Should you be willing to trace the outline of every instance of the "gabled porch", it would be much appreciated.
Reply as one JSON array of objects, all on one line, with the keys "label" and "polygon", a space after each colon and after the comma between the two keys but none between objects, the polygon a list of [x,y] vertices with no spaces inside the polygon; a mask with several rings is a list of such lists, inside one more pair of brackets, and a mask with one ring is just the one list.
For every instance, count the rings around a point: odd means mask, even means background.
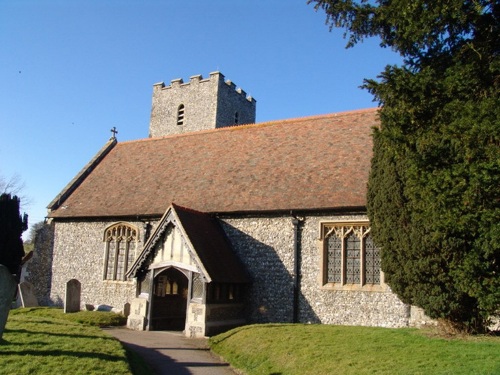
[{"label": "gabled porch", "polygon": [[210,336],[231,328],[245,324],[245,290],[249,280],[246,271],[232,250],[230,244],[216,218],[207,214],[191,210],[172,204],[165,213],[126,276],[137,278],[137,298],[133,301],[128,323],[128,328],[147,330],[183,330],[187,336],[194,337]]}]

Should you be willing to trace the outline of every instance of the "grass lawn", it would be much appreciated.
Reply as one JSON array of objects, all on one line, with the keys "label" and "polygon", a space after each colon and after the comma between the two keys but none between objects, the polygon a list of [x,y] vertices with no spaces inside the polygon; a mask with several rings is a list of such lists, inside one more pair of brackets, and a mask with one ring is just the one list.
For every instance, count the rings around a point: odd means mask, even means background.
[{"label": "grass lawn", "polygon": [[11,310],[3,336],[0,342],[0,373],[4,375],[45,374],[49,375],[58,374],[72,375],[77,374],[111,374],[115,375],[124,374],[146,374],[140,359],[125,350],[117,340],[100,330],[100,326],[120,325],[124,324],[124,318],[116,314],[104,312],[83,312],[64,314],[63,309],[45,308],[27,308]]},{"label": "grass lawn", "polygon": [[430,331],[413,329],[396,329],[318,325],[257,325],[241,327],[209,339],[211,349],[247,375],[261,375],[350,374],[456,374],[500,374],[500,337],[485,336],[477,337],[444,338],[432,335]]}]

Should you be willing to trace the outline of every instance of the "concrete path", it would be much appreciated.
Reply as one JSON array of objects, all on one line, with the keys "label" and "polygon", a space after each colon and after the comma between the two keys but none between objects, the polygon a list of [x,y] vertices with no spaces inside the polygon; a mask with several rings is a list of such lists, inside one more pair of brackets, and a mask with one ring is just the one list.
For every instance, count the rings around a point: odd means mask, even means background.
[{"label": "concrete path", "polygon": [[126,346],[137,353],[145,360],[155,372],[156,375],[232,375],[236,374],[227,363],[222,362],[211,353],[208,348],[206,339],[193,339],[187,338],[180,332],[158,331],[135,331],[124,328],[108,328],[103,330],[115,337]]}]

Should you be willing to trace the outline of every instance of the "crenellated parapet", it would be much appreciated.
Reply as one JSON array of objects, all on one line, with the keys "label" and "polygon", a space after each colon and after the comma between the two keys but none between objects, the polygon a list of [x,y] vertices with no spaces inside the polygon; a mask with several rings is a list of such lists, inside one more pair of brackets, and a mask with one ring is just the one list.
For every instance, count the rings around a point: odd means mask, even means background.
[{"label": "crenellated parapet", "polygon": [[171,80],[170,85],[166,86],[164,82],[160,82],[153,85],[153,90],[166,90],[185,87],[189,87],[191,85],[210,83],[214,83],[219,84],[223,82],[243,98],[250,102],[256,103],[256,100],[252,96],[248,95],[241,87],[237,87],[237,85],[229,79],[225,80],[225,76],[221,72],[216,71],[210,73],[208,78],[203,78],[202,74],[194,75],[189,78],[189,82],[184,82],[183,78],[178,78]]}]

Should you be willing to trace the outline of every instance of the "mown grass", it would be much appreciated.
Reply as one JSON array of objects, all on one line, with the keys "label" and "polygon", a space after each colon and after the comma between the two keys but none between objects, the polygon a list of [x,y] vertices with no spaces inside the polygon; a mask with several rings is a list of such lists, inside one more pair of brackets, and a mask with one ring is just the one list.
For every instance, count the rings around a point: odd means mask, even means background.
[{"label": "mown grass", "polygon": [[124,318],[116,314],[104,312],[82,312],[66,314],[60,309],[48,308],[27,308],[25,309],[15,309],[10,312],[3,338],[0,342],[0,373],[5,375],[44,374],[113,374],[146,374],[147,372],[137,356],[127,352],[118,341],[102,331],[99,327],[120,325],[124,324]]},{"label": "mown grass", "polygon": [[500,374],[500,337],[473,337],[445,338],[429,335],[429,331],[413,329],[394,329],[321,325],[254,325],[239,328],[211,338],[209,342],[211,349],[234,367],[241,370],[248,375],[272,374],[276,375],[335,374],[454,374]]}]

